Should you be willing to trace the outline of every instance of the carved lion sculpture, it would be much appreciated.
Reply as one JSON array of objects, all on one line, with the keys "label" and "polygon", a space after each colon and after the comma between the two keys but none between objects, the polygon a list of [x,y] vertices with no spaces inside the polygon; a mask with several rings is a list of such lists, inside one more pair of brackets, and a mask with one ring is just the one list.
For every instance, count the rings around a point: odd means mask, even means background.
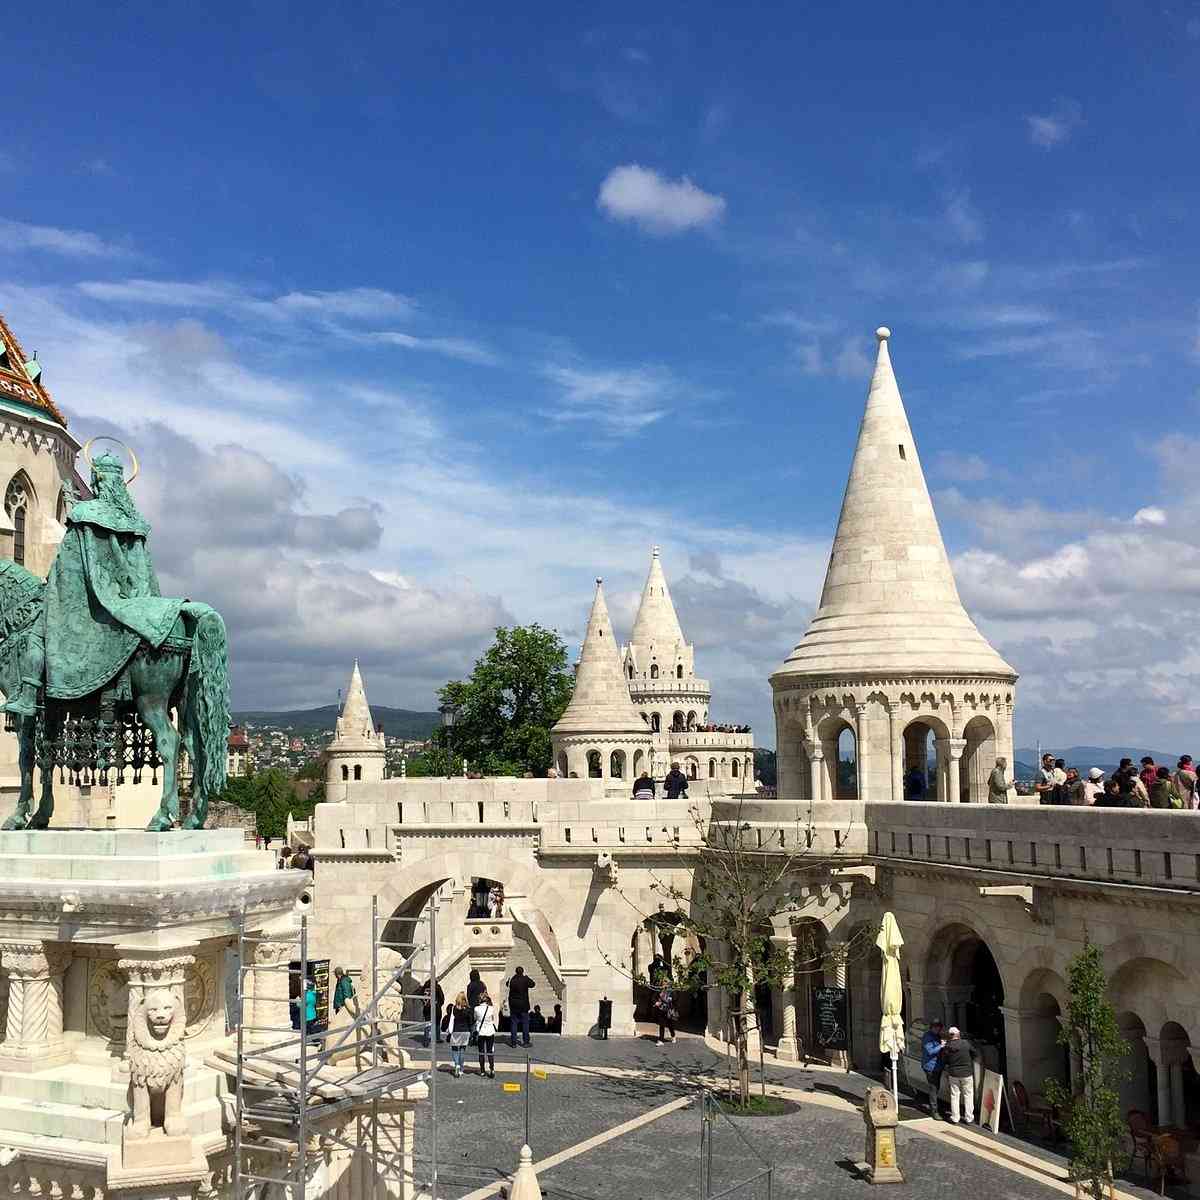
[{"label": "carved lion sculpture", "polygon": [[125,1136],[136,1139],[147,1137],[153,1125],[162,1127],[166,1136],[183,1136],[188,1132],[182,1111],[185,1053],[182,1043],[185,1021],[183,1006],[173,987],[159,986],[143,990],[141,1001],[133,1005],[128,1033],[127,1051],[133,1100],[133,1115]]}]

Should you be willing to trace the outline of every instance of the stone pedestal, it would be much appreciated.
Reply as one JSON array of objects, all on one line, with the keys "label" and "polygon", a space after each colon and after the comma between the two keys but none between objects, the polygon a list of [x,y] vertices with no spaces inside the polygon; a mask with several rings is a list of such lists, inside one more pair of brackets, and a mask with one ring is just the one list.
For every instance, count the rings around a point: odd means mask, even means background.
[{"label": "stone pedestal", "polygon": [[863,1114],[865,1126],[865,1160],[857,1165],[860,1171],[872,1184],[905,1182],[898,1165],[895,1134],[898,1123],[898,1112],[891,1092],[887,1088],[870,1087],[863,1104]]}]

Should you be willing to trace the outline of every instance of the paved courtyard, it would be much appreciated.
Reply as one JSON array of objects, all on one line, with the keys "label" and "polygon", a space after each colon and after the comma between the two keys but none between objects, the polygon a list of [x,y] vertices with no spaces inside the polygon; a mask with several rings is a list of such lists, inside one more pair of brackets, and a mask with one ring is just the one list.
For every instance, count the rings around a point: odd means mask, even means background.
[{"label": "paved courtyard", "polygon": [[[700,1117],[696,1098],[698,1081],[723,1073],[724,1061],[695,1037],[661,1049],[649,1041],[576,1039],[537,1036],[530,1061],[547,1075],[530,1079],[530,1141],[544,1196],[573,1200],[693,1200],[699,1193]],[[768,1089],[792,1102],[792,1110],[779,1116],[718,1121],[711,1188],[712,1194],[752,1179],[768,1161],[775,1164],[772,1197],[868,1198],[875,1191],[851,1169],[863,1152],[863,1123],[857,1107],[870,1080],[859,1074],[767,1066]],[[908,1182],[889,1188],[888,1196],[994,1200],[1046,1200],[1073,1193],[1062,1180],[1063,1159],[1049,1150],[1011,1137],[933,1123],[903,1104],[897,1152]],[[525,1084],[525,1054],[501,1045],[496,1080],[438,1074],[439,1196],[452,1200],[479,1200],[500,1194],[525,1135],[525,1092],[505,1093],[504,1082]],[[729,1192],[739,1200],[767,1200],[766,1182]],[[418,1118],[418,1153],[425,1155],[429,1142],[428,1112]],[[1147,1198],[1153,1193],[1125,1182],[1124,1194]]]}]

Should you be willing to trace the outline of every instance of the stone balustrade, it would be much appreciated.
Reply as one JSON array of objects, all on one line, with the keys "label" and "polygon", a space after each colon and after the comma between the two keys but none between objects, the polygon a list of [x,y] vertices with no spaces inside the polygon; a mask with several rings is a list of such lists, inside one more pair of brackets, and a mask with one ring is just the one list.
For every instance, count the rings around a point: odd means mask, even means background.
[{"label": "stone balustrade", "polygon": [[908,802],[864,805],[869,854],[877,858],[923,862],[1003,872],[1200,891],[1200,815],[1186,812],[1091,808],[974,805]]},{"label": "stone balustrade", "polygon": [[737,749],[752,750],[754,746],[754,738],[752,732],[686,731],[668,730],[672,752],[680,752],[691,749],[701,750],[710,748],[722,750]]}]

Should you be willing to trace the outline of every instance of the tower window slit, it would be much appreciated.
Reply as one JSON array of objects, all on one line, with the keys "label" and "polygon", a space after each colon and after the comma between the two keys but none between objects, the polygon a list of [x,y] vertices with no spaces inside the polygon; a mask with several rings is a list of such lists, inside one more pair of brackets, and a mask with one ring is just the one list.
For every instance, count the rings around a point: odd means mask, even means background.
[{"label": "tower window slit", "polygon": [[898,450],[900,459],[906,461],[906,453],[904,444],[898,444]]}]

